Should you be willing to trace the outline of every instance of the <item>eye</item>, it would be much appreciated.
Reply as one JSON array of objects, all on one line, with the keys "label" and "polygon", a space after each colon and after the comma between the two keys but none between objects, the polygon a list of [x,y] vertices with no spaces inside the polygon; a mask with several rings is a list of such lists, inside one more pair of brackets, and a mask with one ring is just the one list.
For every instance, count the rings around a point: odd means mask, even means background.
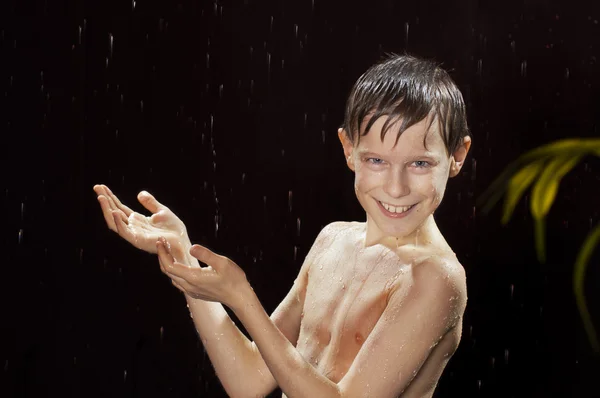
[{"label": "eye", "polygon": [[414,164],[417,168],[425,168],[430,166],[430,163],[426,161],[418,160],[419,161],[415,161]]},{"label": "eye", "polygon": [[379,158],[366,158],[367,162],[372,164],[375,165],[381,165],[383,162],[383,160]]}]

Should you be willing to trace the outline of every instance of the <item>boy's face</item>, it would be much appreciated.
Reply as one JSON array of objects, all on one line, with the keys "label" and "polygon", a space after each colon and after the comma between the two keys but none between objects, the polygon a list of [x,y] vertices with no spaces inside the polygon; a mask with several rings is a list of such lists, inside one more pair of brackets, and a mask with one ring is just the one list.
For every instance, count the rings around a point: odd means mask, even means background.
[{"label": "boy's face", "polygon": [[[441,203],[448,178],[456,175],[460,170],[470,146],[470,138],[466,136],[462,145],[454,154],[448,155],[437,124],[433,123],[427,134],[429,119],[422,120],[405,131],[394,146],[401,120],[397,121],[387,132],[382,143],[380,133],[387,118],[383,116],[377,120],[367,135],[361,137],[359,145],[354,147],[343,130],[339,131],[348,165],[355,173],[355,189],[358,200],[366,212],[370,230],[378,236],[374,239],[389,237],[402,238],[410,238]],[[426,135],[426,147],[422,144]],[[365,119],[364,126],[369,121]]]}]

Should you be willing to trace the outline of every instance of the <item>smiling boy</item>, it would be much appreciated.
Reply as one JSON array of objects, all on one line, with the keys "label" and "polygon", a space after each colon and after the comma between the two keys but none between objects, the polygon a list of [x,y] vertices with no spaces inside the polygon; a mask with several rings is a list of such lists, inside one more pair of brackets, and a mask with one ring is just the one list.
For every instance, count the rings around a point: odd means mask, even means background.
[{"label": "smiling boy", "polygon": [[[233,397],[263,397],[279,386],[287,397],[431,397],[444,368],[460,342],[463,315],[467,300],[465,272],[437,227],[433,215],[442,200],[448,178],[458,174],[471,147],[462,95],[447,73],[430,61],[407,56],[393,56],[369,69],[355,84],[348,100],[344,125],[338,132],[348,167],[354,172],[356,196],[366,213],[366,222],[335,222],[325,227],[315,240],[289,293],[269,318],[240,268],[229,259],[198,245],[191,246],[183,223],[168,209],[147,193],[140,193],[139,200],[154,216],[144,217],[124,207],[106,186],[95,186],[108,226],[139,248],[158,253],[161,268],[185,294],[197,329],[217,374],[228,394]],[[254,340],[246,338],[228,316],[221,303],[231,308]]]}]

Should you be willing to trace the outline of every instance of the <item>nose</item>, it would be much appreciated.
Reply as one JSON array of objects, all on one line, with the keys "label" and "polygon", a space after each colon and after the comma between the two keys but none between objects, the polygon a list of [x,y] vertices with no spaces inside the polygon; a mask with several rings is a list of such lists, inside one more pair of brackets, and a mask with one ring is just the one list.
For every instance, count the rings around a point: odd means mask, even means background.
[{"label": "nose", "polygon": [[390,174],[384,186],[384,192],[393,198],[397,198],[405,196],[410,193],[406,174],[404,170],[393,170]]}]

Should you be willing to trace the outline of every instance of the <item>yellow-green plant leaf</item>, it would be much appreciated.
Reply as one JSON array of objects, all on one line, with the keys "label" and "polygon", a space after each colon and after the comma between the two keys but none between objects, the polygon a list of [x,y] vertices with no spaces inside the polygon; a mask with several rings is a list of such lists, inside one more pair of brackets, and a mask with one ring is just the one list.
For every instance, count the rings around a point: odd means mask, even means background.
[{"label": "yellow-green plant leaf", "polygon": [[488,213],[497,203],[505,192],[513,175],[518,172],[526,165],[538,160],[548,161],[548,159],[560,156],[583,156],[594,153],[600,157],[600,139],[596,138],[591,139],[587,138],[573,138],[553,142],[538,148],[533,149],[519,157],[508,165],[506,168],[477,199],[477,205],[483,213]]},{"label": "yellow-green plant leaf", "polygon": [[587,308],[584,292],[584,282],[586,269],[594,250],[600,241],[600,223],[590,233],[586,238],[580,250],[575,263],[573,279],[573,287],[577,305],[584,325],[585,330],[591,345],[596,353],[600,353],[600,345],[597,334],[592,323],[590,314]]},{"label": "yellow-green plant leaf", "polygon": [[516,206],[525,191],[532,183],[541,171],[544,164],[544,160],[539,160],[527,165],[514,175],[510,180],[507,193],[505,198],[504,205],[502,223],[505,224],[509,221]]},{"label": "yellow-green plant leaf", "polygon": [[555,197],[558,186],[558,182],[555,177],[558,170],[567,159],[561,156],[550,161],[542,172],[539,179],[532,189],[530,204],[532,214],[535,219],[540,219],[546,215]]},{"label": "yellow-green plant leaf", "polygon": [[540,263],[544,264],[546,260],[545,253],[546,252],[545,247],[545,217],[543,217],[538,219],[534,219],[534,235],[536,252],[538,260]]},{"label": "yellow-green plant leaf", "polygon": [[531,211],[534,218],[535,226],[535,233],[536,249],[538,258],[541,263],[545,263],[545,232],[543,220],[548,213],[555,199],[561,179],[567,173],[580,161],[582,155],[576,155],[572,156],[560,156],[549,162],[545,170],[542,172],[538,181],[533,187],[531,201]]}]

